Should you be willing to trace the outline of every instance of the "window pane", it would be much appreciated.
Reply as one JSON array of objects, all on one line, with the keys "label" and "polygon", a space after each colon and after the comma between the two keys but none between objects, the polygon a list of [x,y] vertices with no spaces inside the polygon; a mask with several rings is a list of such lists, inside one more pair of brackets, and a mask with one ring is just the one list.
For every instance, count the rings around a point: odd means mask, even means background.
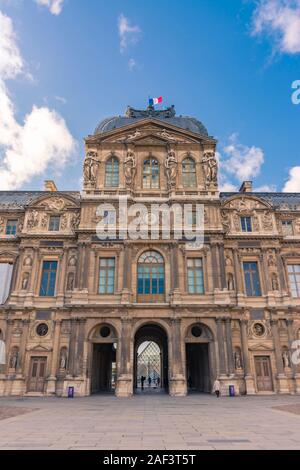
[{"label": "window pane", "polygon": [[258,266],[256,262],[245,262],[243,263],[244,271],[244,277],[246,290],[246,294],[249,296],[261,296],[261,290],[258,270]]},{"label": "window pane", "polygon": [[0,263],[0,305],[4,304],[8,298],[10,290],[12,277],[13,269],[13,265],[8,263]]},{"label": "window pane", "polygon": [[6,230],[6,235],[16,235],[17,231],[18,220],[9,220],[7,221]]},{"label": "window pane", "polygon": [[42,274],[40,290],[40,296],[54,296],[55,294],[56,275],[57,271],[57,267],[58,263],[55,261],[50,262],[48,261],[44,261],[43,263]]},{"label": "window pane", "polygon": [[105,186],[110,187],[118,187],[119,185],[119,162],[117,158],[116,157],[112,157],[107,161],[106,166]]},{"label": "window pane", "polygon": [[114,292],[115,276],[115,259],[113,258],[102,258],[99,262],[100,267],[99,274],[99,288],[98,292],[101,294],[113,294]]}]

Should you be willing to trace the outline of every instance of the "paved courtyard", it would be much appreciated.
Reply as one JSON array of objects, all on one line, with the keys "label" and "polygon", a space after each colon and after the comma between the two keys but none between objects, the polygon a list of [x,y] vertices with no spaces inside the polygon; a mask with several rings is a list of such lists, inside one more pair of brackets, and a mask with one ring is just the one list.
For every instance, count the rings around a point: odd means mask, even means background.
[{"label": "paved courtyard", "polygon": [[0,449],[103,449],[107,450],[126,449],[178,449],[182,450],[221,449],[300,449],[300,396],[285,396],[218,398],[206,395],[193,395],[183,398],[172,398],[164,394],[136,395],[131,399],[118,399],[111,395],[72,399],[46,398],[0,398]]}]

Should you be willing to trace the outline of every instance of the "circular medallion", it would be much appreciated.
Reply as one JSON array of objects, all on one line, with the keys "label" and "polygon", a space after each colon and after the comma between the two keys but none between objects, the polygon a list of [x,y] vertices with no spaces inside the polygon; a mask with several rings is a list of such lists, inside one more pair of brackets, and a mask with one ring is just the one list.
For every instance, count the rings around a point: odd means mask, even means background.
[{"label": "circular medallion", "polygon": [[36,328],[36,332],[38,336],[43,337],[47,335],[49,330],[49,328],[47,324],[45,323],[40,323]]},{"label": "circular medallion", "polygon": [[256,337],[260,337],[264,336],[265,332],[265,326],[263,324],[259,323],[255,323],[253,326],[253,333]]},{"label": "circular medallion", "polygon": [[193,336],[197,338],[201,336],[202,334],[202,328],[200,326],[196,325],[197,326],[193,326],[191,331]]},{"label": "circular medallion", "polygon": [[103,326],[100,330],[100,334],[103,338],[107,338],[111,333],[111,331],[109,327],[107,326]]}]

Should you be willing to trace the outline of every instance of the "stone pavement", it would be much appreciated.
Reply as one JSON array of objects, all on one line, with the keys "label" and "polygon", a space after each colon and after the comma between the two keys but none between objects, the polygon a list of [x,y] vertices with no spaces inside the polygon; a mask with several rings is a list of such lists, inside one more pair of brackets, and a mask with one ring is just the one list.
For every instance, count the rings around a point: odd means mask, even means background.
[{"label": "stone pavement", "polygon": [[193,395],[183,398],[172,398],[164,394],[139,394],[130,399],[119,399],[111,395],[102,395],[85,398],[68,399],[58,398],[0,398],[0,407],[3,416],[6,407],[28,409],[28,413],[0,420],[0,449],[91,449],[120,450],[131,449],[183,450],[226,449],[300,449],[300,396],[223,397],[219,399],[208,395]]}]

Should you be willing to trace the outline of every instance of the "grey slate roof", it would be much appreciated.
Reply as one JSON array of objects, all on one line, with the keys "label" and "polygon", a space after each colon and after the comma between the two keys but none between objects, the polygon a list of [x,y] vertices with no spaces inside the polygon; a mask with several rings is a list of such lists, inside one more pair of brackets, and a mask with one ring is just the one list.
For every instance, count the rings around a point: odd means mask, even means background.
[{"label": "grey slate roof", "polygon": [[164,110],[156,110],[150,106],[145,110],[136,110],[130,107],[127,110],[125,116],[115,116],[107,118],[101,121],[96,128],[94,135],[96,135],[111,131],[128,125],[137,123],[137,122],[147,118],[151,118],[160,122],[163,122],[200,135],[208,137],[208,131],[202,123],[195,118],[186,116],[177,116],[173,106]]},{"label": "grey slate roof", "polygon": [[42,196],[53,196],[53,195],[57,196],[61,195],[62,196],[70,196],[76,199],[76,200],[80,200],[80,192],[76,191],[60,191],[55,193],[51,192],[43,191],[0,191],[0,208],[2,209],[17,208],[15,209],[21,208],[29,204],[35,200]]},{"label": "grey slate roof", "polygon": [[254,196],[264,200],[269,203],[275,208],[279,208],[283,209],[283,206],[286,205],[292,209],[300,210],[300,193],[284,193],[252,192],[248,193],[234,192],[224,192],[220,194],[220,198],[222,202],[231,197],[239,195],[240,196]]}]

